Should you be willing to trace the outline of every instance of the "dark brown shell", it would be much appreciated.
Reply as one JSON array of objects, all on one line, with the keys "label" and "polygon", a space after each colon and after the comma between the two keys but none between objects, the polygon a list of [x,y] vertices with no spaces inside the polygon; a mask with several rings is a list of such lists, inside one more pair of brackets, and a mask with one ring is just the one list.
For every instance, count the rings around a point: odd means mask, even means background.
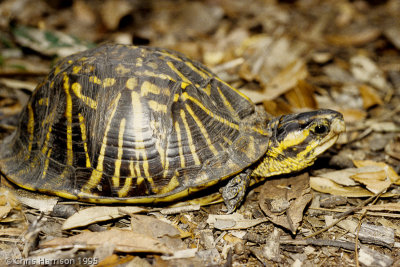
[{"label": "dark brown shell", "polygon": [[254,104],[246,97],[222,81],[204,66],[172,51],[153,48],[118,45],[103,45],[96,48],[70,56],[62,60],[36,89],[21,115],[18,130],[4,141],[0,153],[0,170],[13,182],[25,188],[59,195],[68,198],[99,202],[121,202],[140,203],[173,200],[214,184],[239,172],[259,159],[266,152],[269,135],[265,122],[259,125]]}]

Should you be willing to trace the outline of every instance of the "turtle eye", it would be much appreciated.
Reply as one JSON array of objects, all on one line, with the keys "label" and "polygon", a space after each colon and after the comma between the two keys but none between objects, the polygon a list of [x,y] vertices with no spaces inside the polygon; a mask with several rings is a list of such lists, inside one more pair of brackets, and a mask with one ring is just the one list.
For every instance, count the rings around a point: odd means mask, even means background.
[{"label": "turtle eye", "polygon": [[327,133],[329,130],[329,129],[326,125],[320,124],[319,124],[315,126],[314,129],[314,133],[318,134],[319,135]]}]

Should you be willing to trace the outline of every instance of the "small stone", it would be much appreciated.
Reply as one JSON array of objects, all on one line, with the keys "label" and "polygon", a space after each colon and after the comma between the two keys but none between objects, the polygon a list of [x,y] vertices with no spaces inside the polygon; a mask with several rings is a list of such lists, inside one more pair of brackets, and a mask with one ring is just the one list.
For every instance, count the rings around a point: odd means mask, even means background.
[{"label": "small stone", "polygon": [[245,246],[243,242],[239,242],[235,244],[234,247],[234,253],[238,255],[243,255],[245,251]]}]

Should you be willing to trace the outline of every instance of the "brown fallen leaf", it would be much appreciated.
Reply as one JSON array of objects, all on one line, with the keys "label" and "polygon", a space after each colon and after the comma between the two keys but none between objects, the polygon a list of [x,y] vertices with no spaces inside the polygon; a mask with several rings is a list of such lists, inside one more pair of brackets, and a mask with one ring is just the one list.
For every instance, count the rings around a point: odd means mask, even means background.
[{"label": "brown fallen leaf", "polygon": [[378,170],[374,172],[368,172],[358,173],[351,176],[350,177],[354,180],[366,186],[368,190],[376,194],[389,188],[391,184],[391,182],[387,177],[386,172],[383,170]]},{"label": "brown fallen leaf", "polygon": [[380,97],[375,90],[375,89],[367,85],[363,84],[358,88],[363,101],[363,105],[364,109],[367,109],[373,106],[377,105],[381,105],[384,103],[383,102]]},{"label": "brown fallen leaf", "polygon": [[370,160],[353,160],[354,165],[359,168],[361,167],[370,166],[376,166],[382,168],[382,170],[384,170],[387,176],[391,181],[393,183],[397,185],[400,185],[400,177],[392,167],[383,162],[377,162]]},{"label": "brown fallen leaf", "polygon": [[307,173],[305,173],[298,176],[289,178],[275,179],[266,181],[262,187],[260,195],[259,204],[261,208],[270,219],[274,223],[288,229],[293,233],[295,233],[301,222],[303,217],[303,211],[307,204],[311,201],[312,197],[310,190],[309,177]]},{"label": "brown fallen leaf", "polygon": [[166,236],[173,237],[179,237],[180,233],[178,229],[172,225],[166,222],[160,220],[151,216],[141,215],[131,215],[131,226],[133,231],[139,231],[144,234],[145,234],[154,238],[158,238]]},{"label": "brown fallen leaf", "polygon": [[304,108],[315,109],[317,108],[317,104],[316,100],[314,96],[314,91],[316,90],[313,85],[304,80],[299,80],[296,86],[292,89],[285,93],[285,97],[288,101],[290,106],[300,109]]},{"label": "brown fallen leaf", "polygon": [[266,97],[267,96],[268,100],[272,100],[281,95],[285,93],[295,86],[299,80],[304,80],[308,75],[307,68],[304,61],[299,59],[290,64],[274,77],[269,84],[266,85],[265,92]]},{"label": "brown fallen leaf", "polygon": [[310,181],[311,188],[317,191],[324,193],[341,196],[348,197],[368,197],[374,195],[374,194],[360,186],[344,186],[339,184],[328,178],[318,177],[312,177],[311,176]]},{"label": "brown fallen leaf", "polygon": [[77,235],[65,238],[57,238],[41,243],[39,247],[44,248],[73,245],[78,243],[85,244],[88,248],[93,249],[106,243],[114,244],[116,252],[125,252],[129,253],[136,252],[144,252],[157,253],[170,254],[173,252],[161,242],[149,236],[128,230],[124,229],[116,229],[114,228],[109,230],[101,232],[83,232]]},{"label": "brown fallen leaf", "polygon": [[71,229],[73,228],[85,226],[93,223],[122,217],[128,214],[143,212],[147,210],[139,207],[131,206],[120,207],[114,206],[95,206],[97,207],[92,207],[81,210],[76,213],[67,219],[64,223],[62,227],[63,230]]},{"label": "brown fallen leaf", "polygon": [[385,211],[400,212],[400,203],[398,202],[394,202],[396,203],[389,203],[373,205],[364,207],[364,209],[372,211]]},{"label": "brown fallen leaf", "polygon": [[222,214],[224,215],[209,214],[209,216],[207,220],[207,222],[210,226],[220,230],[231,230],[246,229],[267,221],[269,220],[267,218],[249,219],[245,219],[243,215],[238,213],[234,213],[232,214]]},{"label": "brown fallen leaf", "polygon": [[385,152],[390,156],[399,160],[400,160],[400,135],[397,136],[387,144],[385,148]]}]

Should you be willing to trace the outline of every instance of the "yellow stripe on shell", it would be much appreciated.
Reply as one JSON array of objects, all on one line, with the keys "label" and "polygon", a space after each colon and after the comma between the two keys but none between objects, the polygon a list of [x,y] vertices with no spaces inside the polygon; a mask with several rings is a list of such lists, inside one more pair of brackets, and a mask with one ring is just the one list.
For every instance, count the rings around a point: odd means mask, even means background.
[{"label": "yellow stripe on shell", "polygon": [[155,73],[148,70],[146,70],[142,72],[135,72],[135,74],[134,75],[139,77],[144,76],[152,77],[162,79],[169,80],[175,82],[176,82],[176,80],[170,76],[166,74],[160,73]]},{"label": "yellow stripe on shell", "polygon": [[71,88],[75,95],[80,99],[88,106],[93,109],[97,109],[97,101],[94,100],[87,96],[83,95],[82,94],[82,88],[80,83],[76,82],[72,84]]},{"label": "yellow stripe on shell", "polygon": [[185,104],[185,106],[189,113],[193,118],[195,122],[198,126],[206,141],[208,145],[208,146],[214,155],[218,155],[218,152],[212,143],[207,131],[200,119],[199,119],[188,104]]},{"label": "yellow stripe on shell", "polygon": [[124,75],[130,72],[132,70],[128,68],[126,68],[123,64],[119,64],[115,69],[118,74],[123,75]]},{"label": "yellow stripe on shell", "polygon": [[182,74],[175,66],[172,62],[168,61],[170,62],[167,62],[167,64],[172,70],[173,71],[181,78],[183,82],[190,84],[192,83],[191,81],[187,79],[187,77]]},{"label": "yellow stripe on shell", "polygon": [[87,138],[86,128],[85,124],[85,120],[81,113],[78,113],[79,123],[80,121],[81,135],[82,139],[85,153],[86,161],[86,167],[88,168],[92,167],[91,166],[90,158],[88,153]]},{"label": "yellow stripe on shell", "polygon": [[38,104],[40,105],[43,105],[48,106],[48,97],[43,97],[45,98],[41,98],[38,100]]},{"label": "yellow stripe on shell", "polygon": [[72,73],[74,74],[78,74],[79,72],[82,68],[82,66],[74,66],[73,69]]},{"label": "yellow stripe on shell", "polygon": [[51,136],[52,129],[52,125],[50,124],[47,131],[45,139],[41,152],[44,154],[46,154],[48,148],[48,144]]},{"label": "yellow stripe on shell", "polygon": [[30,154],[32,150],[32,148],[34,137],[34,114],[33,109],[31,103],[28,103],[27,107],[28,111],[28,118],[27,131],[29,135],[28,152],[28,153],[26,156],[26,160],[30,158]]},{"label": "yellow stripe on shell", "polygon": [[65,114],[67,121],[67,151],[67,160],[66,164],[72,166],[73,162],[73,158],[72,137],[72,100],[70,92],[70,87],[68,74],[64,73],[63,81],[64,80],[63,86],[66,96],[66,103]]},{"label": "yellow stripe on shell", "polygon": [[126,87],[130,90],[134,90],[138,84],[137,78],[133,77],[134,78],[129,78],[126,82]]},{"label": "yellow stripe on shell", "polygon": [[61,72],[60,66],[56,66],[54,70],[54,75],[56,75]]},{"label": "yellow stripe on shell", "polygon": [[194,66],[191,62],[187,61],[185,61],[185,64],[192,70],[198,74],[204,79],[208,79],[209,77],[208,72],[207,74],[202,70],[201,70]]},{"label": "yellow stripe on shell", "polygon": [[179,123],[178,120],[177,122],[176,120],[174,125],[177,137],[178,143],[178,148],[180,160],[180,164],[181,168],[185,168],[185,159],[183,154],[182,139],[182,135]]},{"label": "yellow stripe on shell", "polygon": [[98,185],[101,179],[103,170],[103,164],[105,153],[105,152],[107,145],[107,139],[108,133],[111,127],[111,122],[113,121],[114,115],[118,107],[118,103],[121,96],[120,92],[113,102],[114,102],[114,105],[108,122],[104,133],[102,142],[100,152],[98,156],[96,169],[93,170],[91,175],[89,179],[86,184],[82,187],[82,192],[89,193],[91,189]]},{"label": "yellow stripe on shell", "polygon": [[218,91],[222,99],[224,104],[230,112],[232,116],[235,116],[233,117],[238,118],[238,115],[234,109],[231,104],[222,92],[220,88],[218,87],[217,86],[217,91]]},{"label": "yellow stripe on shell", "polygon": [[231,90],[235,92],[241,97],[252,103],[252,102],[249,97],[248,97],[244,94],[238,90],[222,80],[220,78],[216,77],[214,78],[223,84],[231,89]]},{"label": "yellow stripe on shell", "polygon": [[107,78],[103,79],[103,87],[110,87],[114,85],[116,81],[116,79],[114,78]]},{"label": "yellow stripe on shell", "polygon": [[148,81],[144,81],[142,84],[141,89],[141,94],[142,96],[146,96],[150,93],[158,95],[161,91],[161,88],[156,85],[155,84]]},{"label": "yellow stripe on shell", "polygon": [[150,100],[149,102],[148,100],[148,104],[150,108],[154,111],[158,112],[167,113],[167,105],[159,103],[159,102],[152,100]]},{"label": "yellow stripe on shell", "polygon": [[46,159],[45,161],[43,170],[42,174],[42,178],[43,180],[46,176],[49,165],[49,160],[51,155],[52,149],[53,148],[50,148],[47,153]]},{"label": "yellow stripe on shell", "polygon": [[118,135],[118,147],[117,158],[115,161],[114,175],[112,178],[113,186],[115,187],[119,187],[120,185],[120,171],[122,159],[123,151],[123,140],[125,128],[126,120],[124,117],[123,119],[121,119]]},{"label": "yellow stripe on shell", "polygon": [[159,192],[159,194],[164,194],[168,193],[172,191],[180,185],[178,180],[176,176],[173,176],[170,180],[168,184],[166,186],[162,187],[162,188]]},{"label": "yellow stripe on shell", "polygon": [[133,167],[133,162],[131,159],[129,166],[130,172],[130,176],[125,179],[125,182],[123,186],[118,192],[118,196],[121,197],[126,197],[129,192],[131,188],[133,177],[135,176],[134,165]]},{"label": "yellow stripe on shell", "polygon": [[89,78],[89,82],[94,83],[100,85],[102,84],[101,78],[100,80],[98,77],[94,76],[90,76]]},{"label": "yellow stripe on shell", "polygon": [[152,186],[152,188],[156,190],[154,186],[154,182],[149,172],[149,163],[147,159],[147,157],[146,150],[144,144],[144,140],[141,125],[143,125],[143,109],[140,96],[136,91],[132,91],[131,94],[133,111],[134,115],[132,126],[136,128],[135,132],[137,135],[135,139],[137,143],[136,148],[135,146],[136,151],[141,151],[140,154],[142,155],[143,159],[142,166],[145,178]]},{"label": "yellow stripe on shell", "polygon": [[200,165],[201,163],[199,158],[196,152],[196,148],[194,144],[192,135],[187,121],[186,118],[184,110],[181,110],[180,113],[181,118],[183,122],[188,139],[189,146],[195,165]]},{"label": "yellow stripe on shell", "polygon": [[214,118],[218,121],[223,123],[237,130],[239,130],[239,125],[231,122],[215,114],[211,111],[208,109],[195,98],[194,98],[187,93],[188,92],[184,92],[182,93],[182,97],[184,100],[188,99],[199,107],[210,116]]}]

